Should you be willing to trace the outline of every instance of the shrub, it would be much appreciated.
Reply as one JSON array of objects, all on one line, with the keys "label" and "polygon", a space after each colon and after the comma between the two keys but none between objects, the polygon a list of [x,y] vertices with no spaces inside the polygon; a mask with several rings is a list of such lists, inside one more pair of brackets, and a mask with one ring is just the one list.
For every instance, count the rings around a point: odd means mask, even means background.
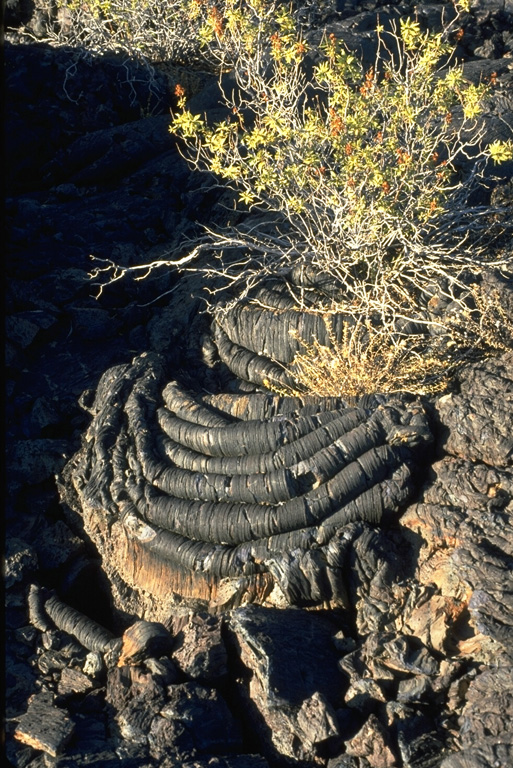
[{"label": "shrub", "polygon": [[207,169],[238,192],[240,204],[277,213],[271,235],[268,228],[224,235],[218,239],[219,247],[247,248],[248,258],[236,276],[227,258],[221,268],[241,295],[267,275],[295,270],[308,276],[329,275],[336,299],[344,311],[389,322],[392,316],[417,316],[421,307],[441,290],[455,300],[465,289],[465,269],[474,273],[495,262],[487,241],[510,226],[502,210],[469,202],[489,161],[498,162],[513,158],[513,142],[494,142],[485,148],[479,116],[492,82],[476,84],[465,80],[461,66],[448,66],[453,46],[448,42],[449,28],[442,33],[422,32],[418,22],[407,18],[387,33],[381,25],[377,30],[378,49],[374,65],[366,69],[328,30],[321,46],[322,58],[314,64],[311,78],[308,73],[308,46],[291,13],[283,5],[262,0],[226,0],[224,18],[215,12],[200,31],[204,43],[213,47],[222,67],[233,61],[239,92],[223,92],[223,100],[231,114],[223,121],[210,126],[204,116],[190,113],[182,96],[170,130],[184,140],[186,155],[196,168]]},{"label": "shrub", "polygon": [[158,0],[59,0],[48,4],[48,20],[46,36],[54,44],[79,46],[89,51],[102,54],[106,51],[122,52],[149,62],[158,62],[170,60],[174,62],[189,62],[200,57],[200,47],[199,31],[203,23],[203,17],[207,12],[206,4],[198,0],[169,0],[165,2]]},{"label": "shrub", "polygon": [[[503,348],[494,328],[487,327],[485,299],[479,299],[481,274],[492,267],[512,268],[511,250],[499,248],[513,232],[510,206],[476,204],[472,199],[490,165],[513,159],[513,141],[484,143],[483,109],[496,77],[476,84],[465,78],[463,67],[455,63],[452,36],[457,35],[458,17],[440,33],[424,32],[414,18],[376,29],[376,54],[373,66],[365,66],[327,28],[319,50],[311,51],[297,14],[279,0],[181,0],[203,58],[220,71],[220,95],[227,117],[216,124],[188,109],[184,88],[176,83],[177,108],[170,129],[181,141],[182,150],[193,167],[210,173],[237,195],[239,211],[251,212],[236,229],[210,230],[189,254],[167,264],[188,269],[205,250],[216,258],[196,268],[232,290],[224,298],[226,306],[250,295],[254,287],[271,276],[284,276],[299,308],[308,306],[310,311],[339,311],[354,318],[343,339],[331,339],[331,351],[313,343],[294,362],[298,385],[325,395],[320,381],[329,379],[330,393],[371,388],[429,391],[444,384],[448,372],[468,354]],[[115,281],[128,272],[163,266],[161,262],[125,269],[113,264],[94,270],[95,278],[107,271]],[[436,304],[457,307],[444,318],[429,311]],[[416,334],[404,339],[397,333],[415,319]],[[228,70],[233,76],[227,87],[223,78]]]}]

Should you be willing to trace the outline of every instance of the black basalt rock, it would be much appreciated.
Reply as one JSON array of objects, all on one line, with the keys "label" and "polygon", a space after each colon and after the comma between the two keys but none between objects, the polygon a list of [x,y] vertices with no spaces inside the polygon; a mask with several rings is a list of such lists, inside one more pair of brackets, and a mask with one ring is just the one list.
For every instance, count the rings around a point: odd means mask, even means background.
[{"label": "black basalt rock", "polygon": [[[233,586],[232,605],[246,598],[263,602],[276,583],[286,604],[346,604],[336,553],[345,546],[337,533],[354,520],[378,524],[396,515],[412,492],[419,456],[432,437],[422,403],[410,398],[376,396],[352,406],[337,398],[287,397],[261,393],[204,397],[185,390],[177,381],[167,382],[163,357],[148,353],[106,372],[100,381],[91,413],[93,418],[81,451],[70,464],[69,472],[85,524],[103,555],[105,564],[133,588],[155,592],[157,572],[163,569],[178,595],[224,604],[218,587],[229,593],[228,582]],[[136,574],[134,558],[146,565]]]}]

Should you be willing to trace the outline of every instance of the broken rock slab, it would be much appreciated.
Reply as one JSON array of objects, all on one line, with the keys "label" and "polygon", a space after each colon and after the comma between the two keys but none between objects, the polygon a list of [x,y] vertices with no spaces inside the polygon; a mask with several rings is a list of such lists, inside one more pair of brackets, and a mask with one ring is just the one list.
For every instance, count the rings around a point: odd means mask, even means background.
[{"label": "broken rock slab", "polygon": [[[227,754],[238,751],[242,746],[241,734],[237,723],[224,699],[216,689],[206,687],[193,682],[188,682],[167,687],[167,703],[161,710],[159,717],[154,719],[149,737],[151,750],[155,757],[163,755],[172,748],[188,748],[198,754]],[[168,741],[166,725],[173,734],[176,728],[180,728],[180,735],[174,745],[172,739]]]},{"label": "broken rock slab", "polygon": [[464,766],[511,765],[513,758],[513,668],[502,667],[495,669],[486,669],[471,682],[466,697],[466,702],[459,720],[461,726],[460,735],[460,742],[463,749],[459,754],[450,757],[443,764],[443,768],[459,768]]},{"label": "broken rock slab", "polygon": [[252,728],[257,735],[263,754],[270,760],[285,756],[299,760],[316,762],[332,755],[341,745],[336,710],[343,700],[343,677],[337,665],[338,657],[332,639],[338,628],[335,623],[324,615],[293,609],[282,610],[254,605],[249,605],[233,611],[228,620],[230,641],[237,649],[241,662],[251,676],[247,687],[241,685],[240,694]]},{"label": "broken rock slab", "polygon": [[20,718],[14,735],[16,739],[33,748],[44,752],[53,757],[57,757],[65,748],[72,736],[75,728],[74,724],[66,711],[55,706],[53,694],[44,691],[35,695],[30,702],[26,713]]}]

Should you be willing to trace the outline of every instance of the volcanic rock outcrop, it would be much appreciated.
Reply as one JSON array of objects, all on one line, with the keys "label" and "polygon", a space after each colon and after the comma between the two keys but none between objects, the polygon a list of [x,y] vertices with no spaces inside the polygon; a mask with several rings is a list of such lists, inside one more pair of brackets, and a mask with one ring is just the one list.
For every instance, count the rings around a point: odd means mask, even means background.
[{"label": "volcanic rock outcrop", "polygon": [[[134,60],[43,43],[29,17],[47,3],[8,0],[5,27],[28,27],[6,31],[6,137],[7,417],[5,740],[6,761],[16,768],[269,768],[404,768],[496,768],[513,764],[512,597],[512,354],[466,367],[449,396],[418,406],[412,398],[335,401],[327,408],[255,392],[269,376],[268,361],[284,361],[297,341],[268,320],[273,313],[284,319],[290,307],[266,304],[215,318],[214,340],[204,347],[224,362],[206,370],[199,362],[199,336],[210,324],[200,313],[199,282],[162,268],[143,281],[116,283],[99,297],[88,279],[91,255],[126,266],[164,258],[201,233],[201,225],[225,224],[226,208],[216,205],[220,193],[189,171],[168,131],[173,85],[159,69],[148,75]],[[183,443],[245,426],[243,415],[263,422],[259,438],[283,423],[292,432],[311,419],[323,419],[331,408],[334,419],[273,451],[278,457],[354,412],[365,418],[336,439],[355,449],[344,467],[334,456],[332,477],[321,464],[321,483],[316,488],[312,454],[304,454],[305,471],[284,464],[267,472],[233,473],[229,463],[254,461],[255,455],[213,456]],[[458,51],[472,80],[497,79],[484,118],[488,141],[512,137],[512,0],[473,0],[463,19]],[[415,15],[429,28],[439,28],[441,15],[453,12],[452,3],[330,1],[310,4],[352,48],[374,56],[370,32],[380,17]],[[169,505],[195,505],[202,541],[187,536],[184,551],[245,552],[238,577],[220,575],[233,558],[212,557],[215,568],[197,572],[144,548],[137,535],[144,528],[158,540],[182,536],[145,520],[154,510],[155,492]],[[235,544],[202,540],[207,522],[228,506],[252,530],[243,508],[264,508],[279,527],[298,512],[290,505],[305,497],[328,515],[309,526]],[[336,478],[353,483],[356,469],[386,455],[399,462],[391,478],[366,477],[369,488],[353,486],[346,504],[359,515],[332,533],[326,521],[343,513],[330,507]],[[396,413],[395,430],[423,421],[427,404],[434,443],[400,444],[382,419]],[[162,449],[175,441],[174,457],[197,454],[201,462],[220,462],[221,470],[181,467]],[[195,101],[200,114],[217,106],[213,75]],[[325,324],[298,314],[286,321],[321,339]],[[65,490],[54,479],[78,449]],[[189,491],[201,475],[202,499],[179,496]],[[87,393],[82,399],[92,414],[76,405],[83,391],[98,390],[95,405]],[[278,473],[284,482],[262,487],[262,477]],[[193,422],[196,407],[217,422]],[[378,513],[387,482],[391,488],[380,523]],[[160,408],[174,436],[167,435],[156,415]],[[361,435],[369,437],[369,451],[358,454]],[[491,170],[511,178],[512,163]],[[314,24],[309,35],[313,46],[322,33]],[[153,468],[164,464],[161,489]],[[267,543],[289,542],[276,552]]]},{"label": "volcanic rock outcrop", "polygon": [[369,396],[352,405],[338,398],[288,397],[261,392],[211,395],[189,392],[176,381],[167,381],[163,357],[148,353],[104,373],[91,408],[93,419],[82,446],[69,469],[86,529],[102,555],[104,569],[115,581],[115,575],[139,595],[139,611],[145,618],[164,617],[171,594],[205,601],[219,608],[255,601],[299,605],[347,606],[344,569],[348,524],[361,520],[376,525],[397,515],[412,493],[416,468],[432,438],[423,404],[412,398]]}]

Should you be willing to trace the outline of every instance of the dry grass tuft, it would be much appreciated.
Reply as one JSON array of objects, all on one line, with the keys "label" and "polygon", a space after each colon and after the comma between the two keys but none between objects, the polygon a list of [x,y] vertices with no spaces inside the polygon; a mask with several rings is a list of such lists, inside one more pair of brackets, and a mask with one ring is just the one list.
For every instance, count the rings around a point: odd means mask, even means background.
[{"label": "dry grass tuft", "polygon": [[329,327],[330,346],[321,345],[317,340],[310,344],[297,338],[304,350],[296,355],[290,367],[291,372],[298,385],[298,391],[304,391],[321,396],[332,396],[359,397],[365,394],[377,393],[408,392],[416,394],[428,394],[445,390],[448,383],[448,363],[428,353],[428,336],[412,335],[397,338],[384,329],[376,329],[369,323],[359,322],[354,326],[345,323],[342,340],[335,339]]},{"label": "dry grass tuft", "polygon": [[513,349],[513,313],[504,304],[504,296],[494,289],[481,285],[472,285],[470,292],[473,308],[462,309],[460,304],[455,313],[445,316],[436,335],[426,334],[399,335],[384,327],[377,328],[368,321],[359,320],[354,324],[345,323],[341,340],[334,337],[328,317],[325,321],[329,337],[329,347],[314,340],[311,344],[295,334],[303,350],[296,355],[289,369],[297,384],[295,393],[306,392],[320,396],[341,396],[357,398],[365,394],[403,392],[419,395],[437,394],[446,391],[456,370],[468,361],[490,356]]}]

